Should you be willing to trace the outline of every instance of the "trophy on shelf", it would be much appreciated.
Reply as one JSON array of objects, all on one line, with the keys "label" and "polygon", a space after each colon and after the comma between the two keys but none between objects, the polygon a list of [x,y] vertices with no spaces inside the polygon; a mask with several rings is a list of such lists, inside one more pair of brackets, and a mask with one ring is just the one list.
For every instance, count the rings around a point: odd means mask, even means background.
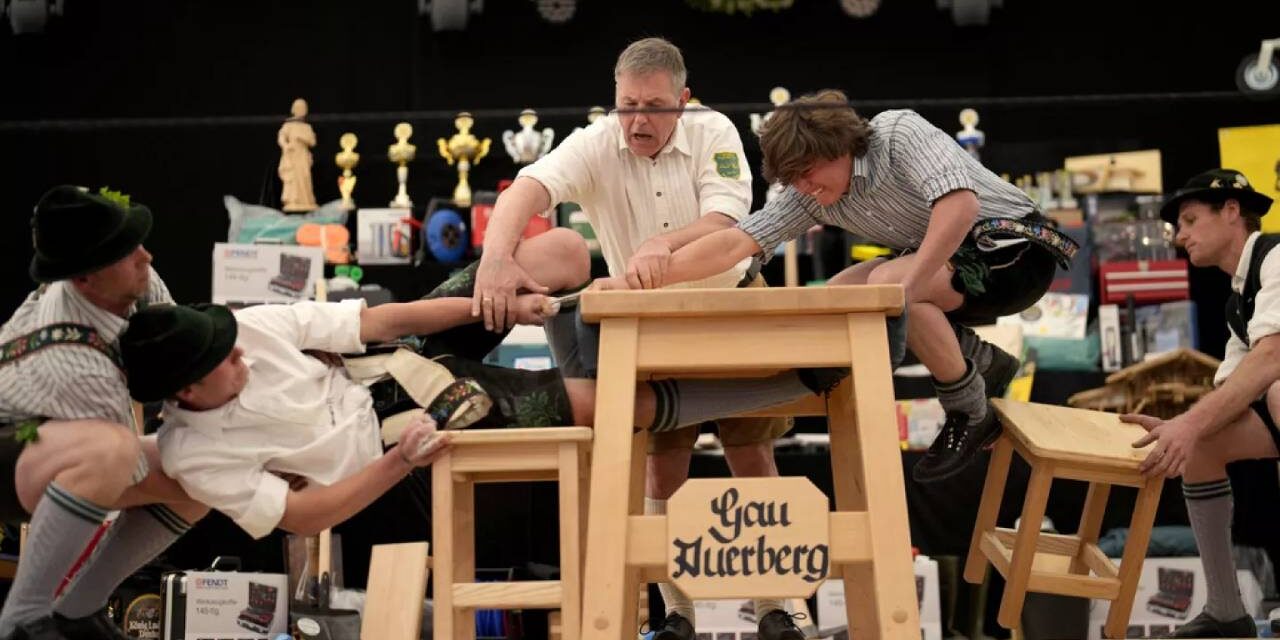
[{"label": "trophy on shelf", "polygon": [[[774,87],[769,94],[769,99],[775,110],[790,101],[791,97],[790,92],[782,87]],[[762,128],[773,113],[772,112],[764,114],[750,114],[750,124],[752,132],[758,137]],[[773,183],[766,192],[766,202],[773,201],[785,188],[779,183]]]},{"label": "trophy on shelf", "polygon": [[487,155],[491,142],[489,138],[479,139],[469,132],[475,121],[469,112],[460,112],[454,122],[458,132],[447,140],[439,138],[437,142],[440,155],[452,166],[456,163],[459,176],[459,181],[454,191],[453,198],[455,205],[469,207],[472,202],[472,193],[468,180],[469,171],[473,162],[477,163]]},{"label": "trophy on shelf", "polygon": [[552,128],[548,127],[538,131],[533,128],[538,123],[538,117],[534,109],[524,109],[517,120],[522,127],[519,133],[508,129],[503,134],[503,140],[506,150],[517,165],[529,164],[546,155],[551,149],[554,137],[554,132]]},{"label": "trophy on shelf", "polygon": [[335,164],[344,171],[338,178],[338,186],[342,199],[342,206],[348,210],[356,209],[352,196],[357,180],[352,171],[358,164],[360,157],[354,150],[358,142],[358,137],[354,134],[349,132],[343,134],[340,138],[341,151],[335,155]]},{"label": "trophy on shelf", "polygon": [[[607,111],[604,107],[594,106],[588,110],[587,119],[588,125],[594,124],[598,120],[606,115]],[[575,127],[571,133],[575,133],[584,129],[583,127]]]},{"label": "trophy on shelf", "polygon": [[960,111],[959,120],[962,125],[962,130],[956,133],[955,137],[961,146],[976,160],[980,160],[979,150],[985,143],[985,134],[976,127],[979,122],[978,112],[971,108],[967,108]]},{"label": "trophy on shelf", "polygon": [[412,208],[413,204],[408,195],[406,186],[408,172],[407,163],[414,159],[416,152],[416,146],[407,142],[413,132],[412,126],[406,122],[402,122],[396,125],[394,132],[397,142],[388,147],[388,156],[391,162],[397,163],[397,177],[399,185],[397,194],[389,206],[393,208]]},{"label": "trophy on shelf", "polygon": [[1079,205],[1072,192],[1072,173],[1062,169],[1055,171],[1054,176],[1057,183],[1057,190],[1059,194],[1059,204],[1062,209],[1077,209]]},{"label": "trophy on shelf", "polygon": [[1058,204],[1054,197],[1053,172],[1037,172],[1035,176],[1036,186],[1036,191],[1038,198],[1037,204],[1041,213],[1059,208]]}]

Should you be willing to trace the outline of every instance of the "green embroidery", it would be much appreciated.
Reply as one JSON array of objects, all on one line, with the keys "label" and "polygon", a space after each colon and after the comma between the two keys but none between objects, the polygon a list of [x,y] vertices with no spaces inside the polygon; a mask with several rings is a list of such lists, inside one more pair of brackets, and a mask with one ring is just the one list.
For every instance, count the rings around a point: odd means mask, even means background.
[{"label": "green embroidery", "polygon": [[524,396],[517,398],[515,402],[515,417],[517,426],[527,427],[556,425],[558,418],[558,414],[548,393],[544,391],[536,391]]},{"label": "green embroidery", "polygon": [[741,174],[738,153],[731,152],[718,152],[713,155],[718,175],[725,178],[734,179],[739,178]]},{"label": "green embroidery", "polygon": [[981,258],[974,247],[962,245],[953,257],[952,262],[957,273],[960,277],[965,289],[965,293],[972,295],[980,295],[986,293],[985,283],[990,279],[990,267]]},{"label": "green embroidery", "polygon": [[41,421],[34,419],[29,419],[16,424],[15,435],[15,440],[24,443],[33,443],[39,441],[38,428]]}]

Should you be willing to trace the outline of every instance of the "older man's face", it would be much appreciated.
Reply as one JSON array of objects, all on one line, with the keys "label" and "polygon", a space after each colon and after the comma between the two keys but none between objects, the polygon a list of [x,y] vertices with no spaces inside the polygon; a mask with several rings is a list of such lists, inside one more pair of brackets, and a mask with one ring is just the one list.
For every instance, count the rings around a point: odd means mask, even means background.
[{"label": "older man's face", "polygon": [[[653,157],[666,145],[674,130],[690,95],[688,88],[674,86],[670,72],[661,71],[641,75],[625,73],[616,77],[616,88],[615,105],[620,112],[619,118],[629,150],[640,157]],[[671,111],[631,113],[626,112],[639,109],[662,109]]]}]

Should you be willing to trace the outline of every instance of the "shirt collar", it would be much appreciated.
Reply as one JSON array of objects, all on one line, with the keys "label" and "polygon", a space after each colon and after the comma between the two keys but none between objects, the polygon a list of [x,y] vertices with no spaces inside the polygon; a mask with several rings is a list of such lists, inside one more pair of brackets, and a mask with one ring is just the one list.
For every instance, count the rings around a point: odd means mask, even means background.
[{"label": "shirt collar", "polygon": [[1262,234],[1256,231],[1251,233],[1247,239],[1242,251],[1236,271],[1231,280],[1231,289],[1237,293],[1242,293],[1244,284],[1247,277],[1254,247],[1257,239]]},{"label": "shirt collar", "polygon": [[[679,118],[677,122],[675,129],[671,137],[663,148],[658,153],[659,156],[666,154],[673,150],[679,151],[687,156],[692,156],[686,130],[683,123],[683,118]],[[626,134],[619,119],[618,150],[630,152],[626,138]]]},{"label": "shirt collar", "polygon": [[[64,280],[53,284],[61,289],[61,294],[64,298],[67,309],[71,311],[77,321],[90,325],[98,332],[102,339],[110,343],[114,343],[127,326],[127,320],[94,304],[72,285],[70,281]],[[130,310],[130,316],[136,308],[136,303]]]},{"label": "shirt collar", "polygon": [[191,427],[211,437],[218,437],[222,432],[224,427],[233,423],[230,419],[232,408],[236,404],[234,400],[214,409],[206,410],[193,410],[184,408],[171,399],[164,402],[163,412],[166,424],[176,427],[181,426]]},{"label": "shirt collar", "polygon": [[870,175],[870,164],[866,157],[866,153],[853,157],[852,170],[852,177],[858,178],[869,179]]}]

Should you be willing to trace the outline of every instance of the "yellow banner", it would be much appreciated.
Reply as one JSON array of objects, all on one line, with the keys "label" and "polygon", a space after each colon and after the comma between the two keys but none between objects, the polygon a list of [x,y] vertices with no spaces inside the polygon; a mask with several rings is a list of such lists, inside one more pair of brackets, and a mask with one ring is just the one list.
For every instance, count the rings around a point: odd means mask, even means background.
[{"label": "yellow banner", "polygon": [[[1272,125],[1224,128],[1219,129],[1221,167],[1241,171],[1256,190],[1280,201],[1280,124]],[[1262,218],[1263,231],[1271,233],[1280,232],[1280,215],[1275,215],[1280,208],[1273,204],[1271,214]]]}]

